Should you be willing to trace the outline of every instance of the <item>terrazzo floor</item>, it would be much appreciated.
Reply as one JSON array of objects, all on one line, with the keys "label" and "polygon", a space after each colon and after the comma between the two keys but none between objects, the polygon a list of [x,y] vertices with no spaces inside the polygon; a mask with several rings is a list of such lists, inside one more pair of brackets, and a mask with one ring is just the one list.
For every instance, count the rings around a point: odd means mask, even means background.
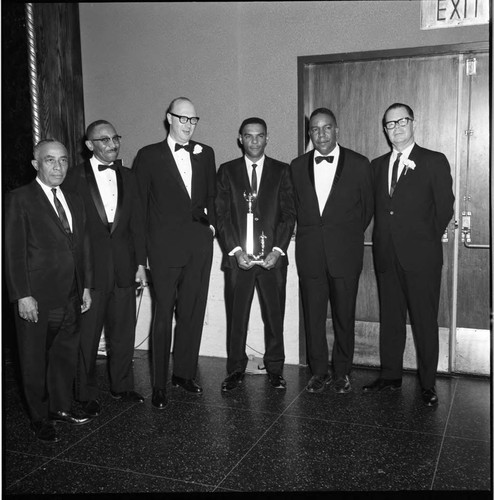
[{"label": "terrazzo floor", "polygon": [[306,367],[289,365],[285,367],[286,391],[272,389],[265,375],[246,375],[243,387],[224,395],[220,390],[226,364],[223,358],[200,357],[197,379],[205,389],[202,397],[187,393],[179,388],[168,388],[169,404],[161,411],[152,408],[148,351],[136,351],[134,362],[136,389],[146,397],[145,404],[129,404],[113,400],[109,395],[105,358],[98,361],[103,410],[100,416],[88,424],[76,428],[58,424],[62,441],[49,445],[39,442],[31,432],[21,397],[14,360],[3,364],[3,495],[23,495],[54,494],[66,499],[67,494],[118,494],[122,495],[176,493],[220,493],[229,496],[237,492],[281,492],[356,492],[395,492],[391,498],[399,498],[399,492],[469,492],[464,498],[478,497],[492,498],[491,388],[489,378],[439,377],[436,386],[441,403],[433,409],[422,405],[417,377],[413,372],[404,374],[402,391],[365,395],[360,388],[378,375],[375,369],[355,368],[351,376],[354,391],[345,395],[337,395],[329,389],[321,394],[308,394],[304,389],[310,375]]}]

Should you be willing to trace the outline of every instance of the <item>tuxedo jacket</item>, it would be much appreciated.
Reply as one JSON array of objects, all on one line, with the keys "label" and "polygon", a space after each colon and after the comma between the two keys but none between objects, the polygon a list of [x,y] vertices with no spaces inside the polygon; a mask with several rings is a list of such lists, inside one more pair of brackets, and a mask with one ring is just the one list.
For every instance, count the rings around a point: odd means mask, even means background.
[{"label": "tuxedo jacket", "polygon": [[314,150],[292,160],[291,169],[297,213],[296,245],[295,252],[299,275],[307,277],[317,277],[320,273],[320,261],[325,262],[332,277],[357,276],[361,271],[363,262],[364,240],[364,232],[373,216],[373,194],[371,169],[368,159],[361,155],[340,145],[340,153],[333,184],[322,214],[320,214],[314,179]]},{"label": "tuxedo jacket", "polygon": [[192,180],[191,197],[189,196],[171,151],[165,138],[162,142],[146,146],[138,151],[133,167],[139,187],[145,221],[146,244],[151,266],[156,265],[171,267],[180,267],[186,264],[192,253],[207,246],[212,248],[213,235],[209,225],[216,226],[214,201],[216,192],[216,172],[214,150],[208,146],[190,140],[192,151],[190,155],[192,170]]},{"label": "tuxedo jacket", "polygon": [[452,189],[452,180],[449,163],[444,154],[426,149],[415,144],[408,158],[415,163],[415,167],[403,171],[398,181],[392,197],[389,196],[388,173],[391,152],[372,161],[375,181],[375,215],[373,235],[373,247],[375,266],[378,271],[384,271],[387,267],[392,246],[404,270],[426,270],[441,266],[443,257],[441,238],[448,223],[453,215],[454,197]]},{"label": "tuxedo jacket", "polygon": [[13,303],[24,297],[32,296],[44,307],[51,309],[67,305],[75,278],[79,297],[82,301],[83,288],[93,288],[93,273],[89,241],[85,233],[86,219],[83,201],[75,194],[62,189],[71,213],[73,226],[71,236],[66,233],[56,212],[38,182],[35,180],[29,184],[14,190],[6,195],[5,226],[5,240],[6,278],[10,299]]},{"label": "tuxedo jacket", "polygon": [[[264,232],[264,257],[276,246],[286,253],[295,223],[295,207],[289,165],[270,158],[266,156],[259,185],[258,195],[253,203],[252,208],[254,220],[254,254],[259,254],[261,250],[260,236]],[[247,222],[248,204],[244,196],[252,191],[246,168],[245,158],[241,157],[220,166],[217,177],[217,187],[216,208],[218,237],[224,252],[222,268],[227,268],[237,266],[236,258],[227,254],[237,246],[246,251]],[[276,267],[286,266],[288,262],[287,257],[278,259]]]},{"label": "tuxedo jacket", "polygon": [[63,186],[78,193],[83,199],[86,210],[88,231],[93,252],[93,258],[95,277],[95,289],[106,292],[112,290],[115,284],[119,287],[131,287],[135,282],[135,276],[138,264],[146,265],[146,256],[142,209],[134,174],[130,169],[122,166],[117,167],[116,174],[118,193],[118,198],[114,221],[110,228],[94,174],[89,159],[68,171]]}]

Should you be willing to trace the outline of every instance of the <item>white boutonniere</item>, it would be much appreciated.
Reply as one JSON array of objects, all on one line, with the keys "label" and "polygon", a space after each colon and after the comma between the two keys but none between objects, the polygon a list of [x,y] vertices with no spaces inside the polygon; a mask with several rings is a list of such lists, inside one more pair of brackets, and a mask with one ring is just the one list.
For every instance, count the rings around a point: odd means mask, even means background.
[{"label": "white boutonniere", "polygon": [[196,155],[200,154],[203,150],[202,146],[198,144],[197,143],[194,147],[193,152],[194,155]]},{"label": "white boutonniere", "polygon": [[404,175],[406,175],[409,169],[412,170],[414,170],[416,166],[415,162],[412,160],[407,160],[404,162],[405,172],[404,170]]}]

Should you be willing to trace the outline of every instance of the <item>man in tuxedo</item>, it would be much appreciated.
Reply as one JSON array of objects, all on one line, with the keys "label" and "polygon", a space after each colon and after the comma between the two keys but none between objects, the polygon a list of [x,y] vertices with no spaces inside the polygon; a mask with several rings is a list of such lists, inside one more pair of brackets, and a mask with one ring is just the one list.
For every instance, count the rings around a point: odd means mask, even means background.
[{"label": "man in tuxedo", "polygon": [[[216,207],[218,236],[224,251],[222,265],[225,275],[225,302],[227,318],[227,376],[222,385],[222,391],[229,391],[239,386],[243,381],[248,358],[245,352],[248,324],[254,289],[258,291],[265,334],[265,346],[264,363],[270,384],[276,389],[286,389],[286,382],[282,375],[284,360],[283,325],[285,308],[285,295],[288,260],[286,254],[295,222],[295,210],[292,186],[288,164],[266,157],[264,153],[268,140],[266,121],[259,118],[247,118],[242,124],[239,131],[239,142],[243,146],[244,156],[220,166],[218,173]],[[253,235],[252,249],[247,242],[247,219],[249,194],[254,196],[251,207],[253,225],[249,229]]]},{"label": "man in tuxedo", "polygon": [[79,193],[84,201],[88,222],[88,231],[92,247],[95,273],[95,284],[92,296],[93,302],[91,310],[82,320],[80,356],[76,390],[77,399],[84,403],[84,412],[93,417],[99,415],[101,406],[96,370],[98,348],[103,327],[106,341],[111,397],[124,402],[143,402],[144,398],[134,390],[134,384],[132,360],[134,352],[136,307],[136,282],[146,287],[147,282],[145,269],[146,261],[142,209],[133,172],[123,166],[118,157],[121,139],[112,124],[104,120],[99,120],[88,125],[86,133],[86,146],[93,153],[90,159],[69,170],[64,186]]},{"label": "man in tuxedo", "polygon": [[88,423],[90,418],[78,415],[71,411],[73,385],[76,373],[79,338],[78,326],[81,314],[89,310],[91,303],[92,272],[90,248],[85,233],[86,218],[82,200],[76,195],[60,188],[68,167],[68,156],[66,148],[59,142],[52,139],[44,139],[35,146],[32,164],[37,171],[37,178],[29,184],[12,191],[6,196],[5,225],[5,239],[6,279],[10,299],[17,306],[16,326],[22,381],[33,432],[40,441],[52,443],[60,440],[54,422],[60,422],[77,425]]},{"label": "man in tuxedo", "polygon": [[363,266],[364,232],[373,215],[373,197],[371,169],[367,158],[337,144],[338,130],[336,119],[332,111],[326,108],[318,108],[310,115],[309,134],[315,149],[293,160],[291,168],[297,211],[296,256],[302,300],[307,344],[308,361],[312,376],[306,388],[309,393],[320,393],[331,383],[332,378],[328,371],[328,348],[326,336],[326,324],[328,300],[331,306],[334,334],[332,360],[334,379],[333,389],[340,395],[351,391],[350,373],[353,361],[354,347],[355,310],[359,278]]},{"label": "man in tuxedo", "polygon": [[202,388],[195,380],[201,337],[206,306],[212,260],[215,219],[214,201],[216,190],[216,172],[214,152],[210,147],[191,140],[199,119],[193,104],[188,98],[180,97],[172,101],[166,113],[166,122],[170,132],[164,141],[141,148],[137,155],[134,166],[144,208],[147,251],[155,297],[155,309],[152,328],[152,405],[160,410],[167,404],[166,391],[172,336],[172,319],[175,311],[176,324],[174,339],[172,385],[195,394],[202,394]]},{"label": "man in tuxedo", "polygon": [[416,345],[418,369],[424,403],[429,407],[439,403],[435,386],[439,347],[437,319],[438,315],[442,261],[442,250],[441,237],[453,214],[454,199],[449,162],[443,154],[425,149],[416,144],[414,138],[415,121],[412,109],[407,104],[395,103],[386,110],[383,119],[383,128],[394,150],[372,161],[375,183],[375,221],[373,235],[373,248],[380,300],[380,347],[381,373],[379,378],[363,388],[367,392],[401,388],[403,356],[406,340],[406,315],[408,309]]}]

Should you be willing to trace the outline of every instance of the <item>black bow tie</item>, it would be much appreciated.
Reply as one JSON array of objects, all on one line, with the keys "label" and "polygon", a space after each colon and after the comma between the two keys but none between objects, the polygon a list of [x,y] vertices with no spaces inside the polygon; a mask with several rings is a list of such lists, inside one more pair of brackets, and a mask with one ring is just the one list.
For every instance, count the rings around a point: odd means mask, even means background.
[{"label": "black bow tie", "polygon": [[322,161],[326,161],[333,164],[334,156],[319,156],[315,158],[316,165],[317,164],[318,164],[322,162]]},{"label": "black bow tie", "polygon": [[117,167],[122,165],[122,164],[121,160],[115,160],[112,164],[108,165],[98,165],[98,169],[99,171],[103,171],[107,169],[111,169],[115,171],[117,170]]},{"label": "black bow tie", "polygon": [[175,146],[175,152],[178,151],[183,148],[186,151],[190,153],[191,149],[190,144],[181,145],[181,144],[176,143]]}]

